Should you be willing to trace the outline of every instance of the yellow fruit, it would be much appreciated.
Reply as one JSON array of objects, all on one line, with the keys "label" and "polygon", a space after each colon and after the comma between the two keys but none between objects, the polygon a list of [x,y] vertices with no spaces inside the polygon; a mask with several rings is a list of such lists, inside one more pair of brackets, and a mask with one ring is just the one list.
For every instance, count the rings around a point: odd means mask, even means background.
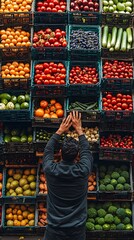
[{"label": "yellow fruit", "polygon": [[34,226],[35,222],[34,220],[30,220],[29,222],[29,226]]},{"label": "yellow fruit", "polygon": [[7,226],[13,226],[14,224],[15,223],[11,220],[8,220],[7,222]]},{"label": "yellow fruit", "polygon": [[24,218],[28,218],[27,217],[29,213],[28,211],[23,211],[23,213],[22,214]]},{"label": "yellow fruit", "polygon": [[12,213],[12,208],[7,208],[6,210],[6,214],[8,214]]},{"label": "yellow fruit", "polygon": [[29,213],[31,214],[28,214],[28,220],[34,220],[35,217],[33,213]]}]

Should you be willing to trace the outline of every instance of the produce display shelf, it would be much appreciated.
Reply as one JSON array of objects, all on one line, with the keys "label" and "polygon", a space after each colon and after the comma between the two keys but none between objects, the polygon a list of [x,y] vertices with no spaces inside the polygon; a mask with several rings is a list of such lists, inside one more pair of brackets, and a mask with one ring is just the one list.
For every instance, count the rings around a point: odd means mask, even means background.
[{"label": "produce display shelf", "polygon": [[102,160],[108,160],[112,161],[110,160],[117,161],[132,161],[133,157],[133,152],[132,150],[120,149],[105,148],[101,148],[100,146],[99,153],[99,159]]},{"label": "produce display shelf", "polygon": [[[40,124],[40,126],[44,126],[46,125],[47,127],[48,123],[50,125],[56,125],[58,124],[59,126],[60,122],[61,124],[62,118],[48,118],[38,117],[34,116],[34,112],[36,108],[39,108],[36,106],[39,106],[39,101],[43,99],[43,98],[39,97],[40,98],[34,98],[32,104],[32,121],[35,127],[37,122],[37,124]],[[66,99],[62,98],[63,99],[59,98],[56,97],[56,101],[57,101],[62,104],[64,112],[64,116],[66,116]],[[44,101],[45,100],[48,100],[48,97],[44,97]]]},{"label": "produce display shelf", "polygon": [[92,67],[97,69],[98,77],[99,80],[98,83],[94,84],[82,84],[75,83],[77,84],[71,84],[69,81],[68,94],[66,95],[71,96],[81,96],[96,95],[96,92],[99,92],[101,81],[101,70],[100,61],[95,62],[79,61],[70,61],[69,64],[69,68],[68,77],[69,77],[72,67],[78,66],[82,68],[85,67]]},{"label": "produce display shelf", "polygon": [[30,12],[11,12],[1,13],[0,16],[0,26],[9,26],[13,25],[11,26],[26,25],[32,25],[33,21],[33,16],[32,11]]},{"label": "produce display shelf", "polygon": [[[67,60],[68,56],[68,27],[64,24],[59,24],[61,25],[56,24],[52,25],[53,24],[48,24],[44,23],[46,24],[35,25],[33,26],[31,31],[32,41],[32,59],[35,60],[52,60],[50,59],[57,60]],[[33,45],[33,40],[34,32],[41,31],[39,30],[44,30],[49,27],[53,30],[56,30],[54,29],[58,28],[66,32],[67,47],[38,47],[34,48]]]},{"label": "produce display shelf", "polygon": [[[32,68],[31,61],[29,60],[27,60],[27,64],[28,62],[31,66],[30,67],[30,77],[28,78],[20,78],[16,77],[12,78],[6,77],[8,78],[3,78],[1,74],[0,75],[0,92],[10,90],[18,90],[16,91],[21,90],[19,91],[25,90],[29,90],[31,86],[31,78]],[[2,71],[2,66],[8,64],[6,63],[11,63],[14,61],[12,60],[7,60],[9,61],[2,60],[2,62],[0,64],[0,71]],[[21,63],[25,63],[25,60],[19,60],[16,62]]]},{"label": "produce display shelf", "polygon": [[[91,109],[92,110],[82,110],[82,107],[81,110],[78,111],[81,112],[82,116],[82,119],[83,123],[86,122],[99,122],[100,120],[100,109],[99,102],[100,104],[99,95],[98,97],[96,96],[92,96],[90,95],[86,97],[81,97],[81,99],[78,98],[80,97],[71,97],[67,98],[67,107],[66,105],[67,112],[67,116],[71,111],[72,113],[73,109],[70,109],[71,104],[76,102],[83,103],[97,103],[97,108],[99,109],[95,110]],[[90,104],[89,105],[90,107]]]},{"label": "produce display shelf", "polygon": [[[31,56],[31,46],[28,47],[24,46],[18,47],[20,46],[15,46],[13,47],[8,47],[8,48],[6,47],[0,48],[0,57],[1,59],[10,60],[14,60],[12,59],[17,60],[15,59],[20,60],[29,59],[29,56]],[[19,25],[15,26],[11,27],[13,26],[10,27],[16,29],[14,30],[20,29],[26,31],[30,33],[30,43],[31,41],[31,30],[30,26],[17,26]],[[0,30],[6,29],[6,25],[2,26],[0,26]]]},{"label": "produce display shelf", "polygon": [[[44,23],[53,24],[59,24],[57,23],[62,24],[60,23],[67,24],[68,22],[68,16],[67,5],[66,7],[66,11],[64,12],[38,12],[37,9],[37,3],[41,1],[37,0],[35,0],[33,6],[34,22],[34,24],[42,24],[44,21]],[[68,0],[66,0],[66,4],[68,5]]]},{"label": "produce display shelf", "polygon": [[[109,49],[107,48],[101,47],[101,57],[104,58],[110,58],[108,57],[118,59],[120,59],[118,58],[123,59],[131,59],[131,61],[134,57],[134,31],[133,27],[130,26],[132,31],[133,39],[132,46],[129,51],[109,51]],[[112,23],[112,26],[109,26],[109,30],[111,30],[108,32],[112,32],[112,28],[114,27]],[[126,26],[122,26],[123,30],[124,30],[128,27]],[[101,33],[102,31],[103,33],[103,29],[105,27],[102,25]],[[118,26],[117,24],[116,28]]]},{"label": "produce display shelf", "polygon": [[99,7],[98,12],[92,11],[80,11],[76,10],[76,11],[71,10],[71,6],[70,5],[72,1],[70,0],[68,0],[68,23],[71,24],[76,24],[95,25],[99,25],[101,22],[101,13],[100,15],[101,9],[101,1],[99,0],[95,2],[99,4]]},{"label": "produce display shelf", "polygon": [[[128,167],[129,172],[127,171],[129,174],[129,183],[131,188],[130,190],[126,190],[118,191],[119,190],[107,191],[106,190],[104,191],[100,190],[100,178],[103,182],[104,178],[101,178],[100,173],[100,166],[102,166],[102,164],[107,167],[112,165],[113,167],[113,162],[109,161],[106,166],[106,161],[101,161],[98,168],[98,181],[99,181],[98,186],[98,201],[105,201],[103,200],[110,201],[132,201],[133,197],[133,187],[132,170],[132,165],[129,161],[129,163],[125,163],[125,166],[129,166]],[[116,164],[114,161],[114,167],[120,168],[122,165],[117,160]],[[116,170],[113,170],[113,172],[116,172]],[[124,167],[124,162],[123,165]],[[122,176],[121,174],[120,176]]]},{"label": "produce display shelf", "polygon": [[[132,111],[120,110],[103,110],[102,101],[102,99],[104,92],[103,90],[100,94],[100,103],[101,117],[101,121],[106,121],[104,122],[108,121],[112,122],[113,121],[122,121],[120,120],[129,121],[133,121],[133,117],[134,103],[134,96],[133,96],[131,91],[128,90],[128,92],[124,91],[121,93],[128,94],[132,95],[132,99],[133,109]],[[113,94],[114,93],[115,95],[115,92],[110,89],[109,93]]]},{"label": "produce display shelf", "polygon": [[33,75],[32,76],[32,92],[33,97],[36,96],[40,97],[41,96],[62,96],[67,96],[68,88],[68,61],[56,60],[52,61],[57,64],[60,63],[64,64],[64,65],[66,69],[66,75],[65,84],[36,84],[34,81],[35,71],[34,69],[37,64],[42,64],[47,62],[48,63],[53,62],[50,60],[42,60],[38,61],[33,61],[32,70]]},{"label": "produce display shelf", "polygon": [[4,109],[6,110],[0,110],[0,121],[7,122],[23,122],[30,121],[31,119],[31,93],[26,91],[24,93],[24,90],[20,91],[16,91],[14,92],[10,90],[5,93],[8,93],[12,95],[10,96],[15,95],[17,97],[22,94],[22,95],[27,93],[30,94],[30,98],[29,105],[28,109],[22,109],[18,110],[16,109],[8,110]]},{"label": "produce display shelf", "polygon": [[[101,33],[101,28],[99,26],[95,25],[89,27],[82,25],[69,25],[69,45],[68,49],[69,53],[69,58],[70,60],[79,61],[80,58],[82,61],[86,61],[84,60],[87,59],[87,61],[98,61],[99,57],[100,57],[101,49],[100,37]],[[70,44],[70,36],[73,30],[78,30],[81,29],[86,32],[87,31],[89,31],[97,33],[98,37],[98,45],[95,49],[89,50],[91,49],[79,48],[80,49],[75,48],[71,49]]]},{"label": "produce display shelf", "polygon": [[132,87],[133,89],[134,81],[134,67],[133,62],[131,59],[130,61],[125,59],[126,60],[120,59],[122,60],[117,59],[120,61],[128,62],[132,64],[133,70],[133,77],[131,78],[104,78],[103,73],[103,65],[105,61],[111,61],[116,59],[110,59],[112,58],[106,59],[107,58],[102,58],[101,63],[101,89],[104,90],[108,90],[110,89],[112,91],[131,91]]}]

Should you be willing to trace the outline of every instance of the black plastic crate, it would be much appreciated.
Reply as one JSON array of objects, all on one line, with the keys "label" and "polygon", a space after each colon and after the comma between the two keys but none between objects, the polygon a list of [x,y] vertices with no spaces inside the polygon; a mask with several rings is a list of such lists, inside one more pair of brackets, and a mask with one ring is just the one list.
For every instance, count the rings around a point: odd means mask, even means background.
[{"label": "black plastic crate", "polygon": [[36,212],[35,221],[35,225],[37,232],[38,234],[38,232],[40,233],[44,233],[45,229],[47,225],[47,218],[46,220],[47,216],[47,211],[46,206],[47,204],[45,199],[45,201],[41,200],[43,201],[40,200],[40,201],[36,203]]},{"label": "black plastic crate", "polygon": [[[30,234],[30,235],[35,233],[35,223],[34,224],[34,226],[7,226],[6,223],[6,211],[8,207],[9,209],[10,205],[11,204],[4,204],[2,210],[2,218],[3,232],[6,233],[7,236],[7,233],[12,234],[23,234],[25,233]],[[31,204],[26,205],[28,204],[17,203],[19,204],[14,204],[18,206],[24,205],[22,206],[25,206],[30,207],[30,206],[35,208],[35,205]],[[35,211],[34,213],[34,222],[35,222]]]},{"label": "black plastic crate", "polygon": [[[30,77],[28,78],[23,78],[15,77],[11,78],[7,77],[3,78],[1,73],[0,80],[0,91],[15,90],[29,90],[31,86],[31,76],[32,70],[30,65]],[[6,63],[11,63],[14,61],[10,60],[8,62],[3,60],[0,64],[0,69],[2,72],[2,66],[8,64]],[[30,59],[29,61],[28,59],[27,62],[26,61],[26,60],[19,60],[16,62],[21,63],[28,63],[31,65]]]},{"label": "black plastic crate", "polygon": [[4,154],[3,159],[6,166],[16,166],[21,165],[19,166],[24,165],[22,166],[27,165],[25,166],[29,165],[36,166],[37,164],[37,160],[35,156],[35,154],[31,153],[33,154],[26,152],[28,153],[14,153]]},{"label": "black plastic crate", "polygon": [[[98,58],[99,60],[101,53],[100,55],[101,51],[101,45],[100,41],[101,29],[100,27],[95,25],[93,26],[88,27],[83,25],[69,25],[69,48],[68,46],[69,54],[69,59],[76,61],[79,61],[81,58],[81,61],[85,61],[85,59],[88,61],[98,61]],[[77,49],[76,48],[72,49],[70,47],[70,36],[73,30],[78,30],[81,29],[86,32],[87,31],[91,31],[97,33],[98,37],[98,47],[95,48],[97,49],[91,49],[93,50],[81,48]]]},{"label": "black plastic crate", "polygon": [[[36,195],[39,200],[41,200],[46,199],[47,193],[47,187],[46,178],[42,168],[42,165],[40,164],[38,164],[37,178],[37,182]],[[40,184],[43,184],[44,189],[41,190],[40,188]],[[43,176],[43,180],[42,178]],[[45,183],[45,187],[44,185]]]},{"label": "black plastic crate", "polygon": [[[38,126],[38,124],[41,124],[41,127],[43,123],[43,126],[48,125],[46,126],[51,125],[52,127],[55,123],[56,126],[58,123],[58,126],[61,122],[63,118],[48,118],[38,117],[34,116],[34,113],[37,108],[39,108],[40,105],[39,104],[40,101],[43,100],[44,100],[48,101],[52,99],[50,99],[47,97],[43,98],[37,98],[33,99],[32,106],[32,116],[33,126]],[[62,105],[62,109],[64,110],[64,116],[66,116],[66,99],[62,98],[63,99],[59,98],[56,97],[56,99],[54,99]]]},{"label": "black plastic crate", "polygon": [[[131,121],[133,118],[133,109],[132,111],[120,110],[103,110],[102,99],[105,95],[105,92],[101,92],[100,95],[100,102],[101,116],[101,120],[104,121],[111,121],[109,122],[116,121],[120,121],[122,120],[127,121]],[[128,92],[122,92],[122,94],[128,94],[132,95],[132,104],[133,106],[133,102],[134,102],[132,93],[128,90]],[[110,88],[110,91],[107,92],[111,93],[114,97],[115,92],[114,91],[112,92]]]},{"label": "black plastic crate", "polygon": [[[28,203],[35,202],[36,198],[36,194],[37,182],[37,165],[36,167],[28,166],[24,166],[22,165],[20,170],[20,166],[19,165],[15,167],[13,166],[6,167],[4,170],[4,183],[3,192],[4,202],[6,203],[10,203],[12,201],[18,203]],[[30,171],[32,169],[36,170],[36,173],[31,175],[33,175],[35,176],[35,178],[34,182],[36,182],[36,188],[34,189],[33,189],[35,193],[34,196],[32,193],[29,197],[29,195],[25,195],[21,196],[17,195],[16,191],[17,187],[15,188],[13,193],[16,193],[16,195],[12,195],[12,193],[8,194],[11,188],[9,189],[7,188],[8,180],[9,179],[12,177],[13,179],[13,181],[16,180],[13,175],[8,175],[9,170],[10,172],[14,171],[14,174],[21,174],[22,177],[23,175],[25,170],[29,170]],[[25,191],[22,186],[23,191],[21,192],[23,193]],[[31,174],[30,172],[28,176],[27,174],[27,177],[30,176]],[[32,191],[32,189],[28,188]],[[30,184],[29,182],[26,183]],[[20,187],[20,185],[17,186]],[[20,178],[18,181],[19,182]],[[26,177],[26,174],[25,175]]]},{"label": "black plastic crate", "polygon": [[132,26],[133,24],[133,13],[129,14],[115,13],[106,13],[102,12],[102,24],[105,25],[114,25],[122,27],[123,25],[128,26]]},{"label": "black plastic crate", "polygon": [[[13,60],[20,59],[18,60],[24,59],[22,60],[27,59],[31,58],[30,57],[31,51],[31,46],[25,47],[27,46],[20,46],[22,47],[16,46],[12,47],[1,47],[0,50],[0,58],[2,59],[6,59],[7,62],[7,60],[11,60],[15,59]],[[10,27],[16,30],[17,31],[19,29],[29,32],[30,35],[29,40],[31,43],[31,30],[30,26],[13,26],[15,27]],[[0,29],[0,30],[7,29],[5,26],[1,26]]]},{"label": "black plastic crate", "polygon": [[[115,91],[122,91],[126,90],[127,91],[132,89],[134,84],[134,71],[133,73],[133,77],[131,78],[104,78],[103,73],[103,66],[106,61],[110,62],[116,59],[102,59],[101,64],[101,88],[104,90],[110,90],[108,89]],[[120,60],[118,61],[123,61],[131,63],[133,68],[134,69],[132,60],[129,60],[131,61],[124,59],[126,60]]]},{"label": "black plastic crate", "polygon": [[38,64],[42,64],[47,62],[48,63],[53,61],[49,60],[42,60],[40,61],[33,61],[32,70],[32,95],[36,97],[37,96],[53,96],[65,96],[67,95],[68,83],[68,62],[66,61],[55,60],[54,63],[58,64],[59,63],[65,64],[64,65],[66,69],[66,73],[65,84],[36,84],[34,81],[35,72],[34,67]]},{"label": "black plastic crate", "polygon": [[[99,186],[98,189],[98,199],[101,200],[110,200],[117,201],[115,200],[123,201],[121,200],[131,201],[132,199],[133,188],[132,175],[132,167],[131,163],[127,163],[127,164],[122,163],[122,164],[118,162],[113,164],[112,162],[108,162],[107,165],[105,161],[99,164],[98,171]],[[122,191],[116,190],[109,191],[105,190],[101,190],[100,187],[101,184],[100,181],[104,181],[104,177],[101,176],[101,170],[100,172],[101,167],[105,167],[106,170],[105,177],[109,172],[111,168],[111,173],[113,172],[117,172],[116,168],[119,169],[122,167],[125,167],[123,168],[128,170],[127,171],[129,174],[129,182],[131,189],[129,190],[120,190]],[[108,179],[107,185],[111,183],[111,179]],[[106,187],[106,184],[103,185]],[[113,169],[112,171],[112,167],[114,167]],[[126,171],[125,169],[124,171]],[[128,171],[129,169],[129,173]],[[120,176],[122,176],[121,174]],[[124,185],[123,183],[122,185]]]},{"label": "black plastic crate", "polygon": [[[44,152],[44,149],[51,136],[56,132],[56,129],[53,127],[48,129],[48,127],[44,128],[45,127],[41,128],[37,128],[39,127],[35,128],[34,129],[34,134],[33,138],[34,146],[35,151],[40,152]],[[65,135],[63,134],[61,137],[61,139],[55,147],[56,150],[59,150],[61,146],[62,140],[63,140]]]},{"label": "black plastic crate", "polygon": [[103,121],[101,122],[100,127],[100,131],[108,131],[110,132],[113,131],[111,132],[115,131],[119,131],[123,132],[128,131],[133,131],[133,128],[132,121],[129,122],[129,121],[124,122],[123,120],[121,121],[114,121],[110,122],[106,121],[107,122]]},{"label": "black plastic crate", "polygon": [[9,26],[13,25],[11,26],[26,25],[30,25],[34,22],[33,21],[32,11],[30,12],[5,12],[4,14],[4,12],[0,14],[0,26]]},{"label": "black plastic crate", "polygon": [[[120,59],[118,58],[123,59],[133,59],[134,57],[134,32],[133,28],[131,28],[132,30],[133,40],[131,49],[129,51],[125,51],[123,52],[119,50],[120,51],[109,51],[109,49],[107,48],[101,47],[101,57],[106,58],[107,58],[111,57],[109,58]],[[112,28],[114,27],[112,23],[112,26],[109,26],[109,30],[108,33],[111,33],[112,32]],[[102,25],[101,30],[101,40],[102,38],[104,25],[103,27]],[[122,26],[123,30],[126,30],[127,28],[127,26]],[[119,30],[119,27],[118,28]],[[101,45],[102,47],[102,44]]]},{"label": "black plastic crate", "polygon": [[99,101],[99,97],[95,96],[89,96],[85,98],[83,97],[82,96],[80,100],[79,97],[69,97],[67,100],[67,111],[68,115],[71,111],[73,111],[72,107],[70,110],[70,107],[71,105],[76,103],[77,106],[77,102],[83,104],[88,103],[86,104],[90,103],[92,103],[88,105],[90,106],[91,104],[92,106],[95,105],[96,110],[91,109],[87,110],[82,110],[82,106],[81,108],[76,106],[77,110],[79,110],[80,113],[81,111],[82,117],[82,121],[87,122],[91,121],[90,122],[94,121],[92,122],[100,121],[100,110]]},{"label": "black plastic crate", "polygon": [[91,95],[96,95],[96,91],[97,93],[99,90],[101,79],[101,68],[100,63],[99,61],[95,62],[88,62],[82,61],[84,62],[78,61],[79,62],[74,61],[70,61],[69,64],[69,68],[68,77],[69,79],[70,72],[72,68],[73,67],[74,67],[78,66],[82,68],[86,67],[90,67],[95,68],[97,69],[98,77],[98,82],[95,84],[81,84],[83,83],[71,84],[69,81],[68,92],[68,96],[73,96],[77,95],[80,96],[84,95],[82,96],[88,95],[86,96]]},{"label": "black plastic crate", "polygon": [[[88,209],[90,209],[92,207],[98,210],[103,209],[105,210],[106,205],[111,206],[116,206],[125,210],[126,210],[126,207],[124,206],[130,206],[127,208],[131,210],[131,215],[127,217],[130,217],[131,223],[130,221],[131,227],[131,229],[121,230],[109,230],[110,226],[105,226],[108,227],[108,228],[104,230],[88,230],[86,231],[87,239],[96,239],[96,238],[100,240],[101,239],[106,239],[113,240],[118,238],[119,239],[131,239],[129,238],[133,237],[133,227],[134,219],[133,215],[134,207],[133,202],[119,201],[112,201],[114,200],[108,201],[103,200],[101,201],[96,201],[92,202],[88,201]],[[97,217],[93,218],[95,220],[96,218]],[[110,225],[109,223],[108,225]],[[107,213],[107,210],[106,211]],[[90,219],[90,216],[89,217]],[[122,223],[122,220],[121,221]]]},{"label": "black plastic crate", "polygon": [[[34,13],[34,24],[42,24],[44,21],[44,23],[53,24],[59,24],[57,23],[62,24],[60,23],[66,24],[68,23],[68,19],[67,6],[66,7],[66,11],[64,12],[38,12],[37,9],[37,3],[41,1],[38,0],[35,0],[34,3],[33,9]],[[66,0],[66,4],[68,5],[68,1]]]},{"label": "black plastic crate", "polygon": [[[33,132],[31,132],[31,128],[32,129],[30,125],[26,123],[23,124],[19,123],[10,123],[10,127],[9,125],[4,125],[3,130],[3,138],[2,142],[4,146],[4,153],[28,153],[26,152],[31,153],[35,152],[34,151],[33,140]],[[23,134],[25,139],[28,138],[23,142],[22,143],[21,139],[16,139],[13,143],[10,139],[10,138],[15,136],[15,138],[18,137],[20,138],[21,130],[22,129],[24,130],[24,134]],[[19,133],[18,136],[16,135],[13,136],[11,133],[12,129],[14,132],[14,130]],[[27,132],[26,134],[25,130],[28,130],[26,129],[30,127],[30,132]],[[10,132],[6,134],[5,131],[5,129],[8,129],[9,131]],[[6,140],[6,137],[9,138],[7,142]],[[29,137],[30,139],[29,141],[28,139]],[[24,126],[25,124],[25,128]]]},{"label": "black plastic crate", "polygon": [[99,25],[101,21],[101,16],[100,12],[101,10],[100,1],[98,0],[97,2],[99,5],[99,11],[97,12],[86,11],[88,12],[84,11],[71,11],[71,9],[70,5],[72,1],[70,0],[68,0],[68,20],[69,24],[77,24],[94,25]]},{"label": "black plastic crate", "polygon": [[[22,109],[16,110],[18,109],[8,110],[0,110],[0,120],[4,122],[23,122],[30,121],[31,117],[31,93],[28,92],[29,95],[30,94],[29,108],[27,109]],[[22,90],[23,91],[19,91],[13,92],[8,91],[5,93],[9,93],[11,96],[15,95],[17,97],[22,94],[23,95],[24,93],[24,96],[27,92],[25,92]]]},{"label": "black plastic crate", "polygon": [[[52,60],[50,59],[57,60],[61,59],[63,60],[67,60],[68,58],[68,29],[67,25],[59,24],[61,25],[53,24],[55,25],[50,24],[46,25],[47,24],[41,24],[39,25],[34,25],[31,32],[32,40],[32,59],[37,60],[44,60],[42,59],[48,60]],[[57,28],[58,28],[66,32],[67,47],[40,47],[34,48],[33,45],[33,40],[34,32],[35,32],[48,28],[48,27],[54,30]]]}]

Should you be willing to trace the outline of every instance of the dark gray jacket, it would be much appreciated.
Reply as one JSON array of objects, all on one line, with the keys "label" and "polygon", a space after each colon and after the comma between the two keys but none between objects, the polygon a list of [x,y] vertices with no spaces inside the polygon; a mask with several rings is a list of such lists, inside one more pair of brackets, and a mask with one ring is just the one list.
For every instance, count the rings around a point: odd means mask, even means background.
[{"label": "dark gray jacket", "polygon": [[80,157],[80,161],[78,163],[61,161],[60,163],[53,162],[54,156],[54,150],[55,146],[60,139],[60,135],[54,134],[46,145],[43,160],[43,169],[46,176],[48,189],[47,203],[48,221],[48,225],[55,228],[69,228],[73,227],[73,228],[82,226],[85,224],[87,215],[87,196],[88,176],[92,170],[93,160],[92,155],[89,149],[89,144],[84,135],[79,136]]}]

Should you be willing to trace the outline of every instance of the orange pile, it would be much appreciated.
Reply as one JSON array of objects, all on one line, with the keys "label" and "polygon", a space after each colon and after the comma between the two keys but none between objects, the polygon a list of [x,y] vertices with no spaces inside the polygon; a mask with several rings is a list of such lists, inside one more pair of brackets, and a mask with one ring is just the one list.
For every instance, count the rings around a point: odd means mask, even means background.
[{"label": "orange pile", "polygon": [[25,205],[20,205],[22,204],[18,205],[12,204],[6,209],[6,222],[7,220],[6,225],[9,226],[34,226],[35,224],[35,210],[33,206]]},{"label": "orange pile", "polygon": [[1,39],[0,48],[7,47],[5,48],[14,47],[29,47],[31,45],[30,40],[30,33],[25,31],[20,28],[16,29],[12,28],[7,28],[6,30],[2,29],[1,31],[0,29],[0,37]]},{"label": "orange pile", "polygon": [[40,174],[39,180],[40,178],[39,189],[39,194],[47,194],[47,184],[45,176],[43,172],[43,169]]},{"label": "orange pile", "polygon": [[31,10],[32,4],[32,0],[1,0],[1,2],[0,13],[7,12],[5,13],[12,12],[29,12]]},{"label": "orange pile", "polygon": [[47,210],[45,204],[46,203],[39,203],[38,208],[39,213],[38,220],[38,226],[42,227],[47,225]]},{"label": "orange pile", "polygon": [[30,64],[28,63],[24,63],[15,61],[11,63],[8,63],[2,66],[2,69],[1,74],[2,78],[14,78],[12,77],[19,78],[29,78],[30,76]]},{"label": "orange pile", "polygon": [[64,115],[64,110],[62,109],[62,105],[54,99],[51,99],[50,102],[49,102],[45,100],[41,100],[40,103],[40,107],[35,110],[34,115],[35,117],[48,118],[62,118]]}]

